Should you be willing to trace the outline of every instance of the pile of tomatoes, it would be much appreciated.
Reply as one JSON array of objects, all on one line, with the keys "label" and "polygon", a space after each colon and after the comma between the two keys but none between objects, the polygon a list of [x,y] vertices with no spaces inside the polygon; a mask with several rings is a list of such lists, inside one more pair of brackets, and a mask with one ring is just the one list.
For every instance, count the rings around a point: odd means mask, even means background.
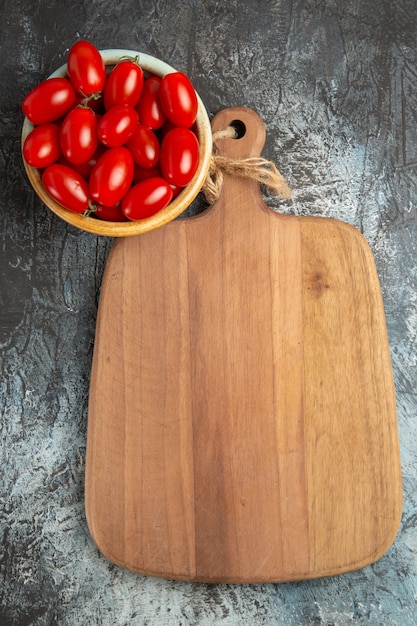
[{"label": "pile of tomatoes", "polygon": [[92,215],[108,221],[140,220],[151,216],[166,207],[182,188],[189,184],[198,168],[200,152],[198,139],[194,131],[198,105],[196,93],[188,77],[180,71],[160,76],[146,75],[136,59],[128,58],[122,59],[108,72],[98,49],[88,41],[80,40],[69,49],[67,61],[67,77],[50,78],[37,85],[23,100],[22,111],[34,127],[24,140],[23,157],[30,166],[41,170],[42,183],[50,196],[67,209],[85,215]]}]

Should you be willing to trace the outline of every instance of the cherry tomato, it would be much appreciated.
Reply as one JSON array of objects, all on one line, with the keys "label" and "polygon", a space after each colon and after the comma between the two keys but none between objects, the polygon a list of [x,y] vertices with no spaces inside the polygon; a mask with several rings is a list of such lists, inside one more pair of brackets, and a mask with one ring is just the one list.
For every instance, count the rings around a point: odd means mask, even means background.
[{"label": "cherry tomato", "polygon": [[144,73],[142,69],[136,62],[129,60],[123,60],[116,65],[108,75],[104,89],[104,103],[106,110],[117,104],[127,104],[133,107],[137,105],[142,91],[144,80]]},{"label": "cherry tomato", "polygon": [[92,96],[84,96],[77,94],[75,106],[82,105],[82,106],[91,108],[94,112],[99,113],[104,113],[104,100],[102,94],[92,94]]},{"label": "cherry tomato", "polygon": [[93,200],[107,206],[111,206],[117,204],[123,197],[130,188],[133,178],[134,164],[132,154],[123,146],[121,147],[109,148],[98,160],[90,175],[89,184],[90,194]]},{"label": "cherry tomato", "polygon": [[173,194],[172,199],[174,199],[182,192],[183,188],[183,187],[178,186],[170,184]]},{"label": "cherry tomato", "polygon": [[25,116],[29,119],[32,124],[37,125],[53,122],[65,115],[74,106],[76,99],[76,95],[73,87],[69,81],[65,78],[50,78],[40,83],[32,90],[25,97],[22,104],[22,109]]},{"label": "cherry tomato", "polygon": [[87,162],[94,154],[98,146],[97,123],[96,115],[90,108],[78,106],[68,113],[61,126],[60,137],[62,152],[66,159],[72,164],[81,164]]},{"label": "cherry tomato", "polygon": [[106,77],[106,71],[104,62],[98,49],[88,41],[80,40],[71,47],[68,54],[67,63],[67,69],[70,80],[76,91],[83,96],[88,96],[101,92],[104,88]]},{"label": "cherry tomato", "polygon": [[61,152],[59,137],[59,125],[50,123],[35,127],[28,135],[25,140],[23,147],[23,156],[26,162],[33,167],[42,169],[55,162],[60,158]]},{"label": "cherry tomato", "polygon": [[96,151],[91,158],[87,161],[79,164],[70,163],[62,154],[59,160],[59,162],[70,167],[83,176],[87,181],[94,166],[98,160],[100,156],[104,153],[106,149],[103,145],[99,144]]},{"label": "cherry tomato", "polygon": [[158,131],[158,136],[161,143],[163,139],[168,132],[172,129],[177,127],[174,123],[167,119],[163,125]]},{"label": "cherry tomato", "polygon": [[111,107],[102,117],[98,126],[98,136],[100,141],[105,145],[109,147],[115,147],[120,146],[127,142],[134,133],[138,124],[138,115],[135,109],[128,105],[122,104]]},{"label": "cherry tomato", "polygon": [[158,212],[167,206],[172,198],[173,192],[169,185],[163,178],[155,177],[140,182],[130,189],[122,201],[122,210],[125,216],[131,220],[139,220],[147,218]]},{"label": "cherry tomato", "polygon": [[88,200],[89,196],[88,191],[88,185],[85,179],[71,168],[64,165],[55,163],[47,167],[42,176],[42,182],[49,194],[60,204],[64,207],[76,213],[83,213],[88,210],[89,204]]},{"label": "cherry tomato", "polygon": [[99,203],[95,203],[95,209],[93,213],[94,216],[102,220],[116,222],[121,222],[128,221],[128,219],[123,213],[121,209],[121,201],[115,205],[108,207]]},{"label": "cherry tomato", "polygon": [[163,177],[160,169],[159,164],[154,167],[150,168],[145,168],[138,166],[135,162],[134,167],[133,183],[135,184],[149,178],[158,177]]},{"label": "cherry tomato", "polygon": [[156,166],[159,160],[160,151],[160,147],[158,139],[154,132],[150,129],[142,124],[139,124],[136,129],[133,135],[126,144],[126,146],[130,151],[136,164],[144,168],[152,168]]},{"label": "cherry tomato", "polygon": [[197,114],[198,106],[197,95],[191,82],[187,76],[181,72],[175,72],[166,75],[162,78],[159,93],[160,102],[163,110],[168,119],[172,121],[176,126],[189,128],[194,124]]},{"label": "cherry tomato", "polygon": [[199,144],[196,136],[189,128],[178,127],[169,131],[165,136],[161,144],[160,163],[162,173],[167,182],[176,186],[182,187],[188,184],[193,177],[198,167],[199,161]]},{"label": "cherry tomato", "polygon": [[152,130],[160,129],[166,120],[166,116],[162,109],[159,98],[159,92],[161,80],[158,76],[151,76],[144,81],[142,93],[137,106],[136,109],[139,115],[140,122]]}]

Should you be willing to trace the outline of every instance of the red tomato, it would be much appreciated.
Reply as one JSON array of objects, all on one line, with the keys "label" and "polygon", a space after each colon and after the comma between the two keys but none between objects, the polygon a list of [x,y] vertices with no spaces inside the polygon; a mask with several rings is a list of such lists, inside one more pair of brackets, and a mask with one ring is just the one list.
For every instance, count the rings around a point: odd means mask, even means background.
[{"label": "red tomato", "polygon": [[171,184],[170,186],[172,190],[173,194],[172,200],[173,199],[174,199],[182,192],[183,188],[184,187],[181,187],[174,185]]},{"label": "red tomato", "polygon": [[158,132],[158,136],[161,143],[163,139],[168,132],[173,129],[177,127],[174,123],[169,120],[166,120],[162,127],[161,127]]},{"label": "red tomato", "polygon": [[99,158],[90,175],[89,184],[90,194],[93,200],[107,206],[111,206],[116,204],[120,201],[130,188],[133,178],[134,163],[131,153],[124,147],[110,148]]},{"label": "red tomato", "polygon": [[26,162],[33,167],[42,169],[55,162],[60,158],[61,152],[59,137],[59,125],[50,123],[41,125],[34,128],[28,135],[25,140],[23,147],[23,156]]},{"label": "red tomato", "polygon": [[193,177],[198,167],[199,161],[199,144],[196,136],[192,131],[187,128],[182,128],[178,127],[171,130],[166,134],[161,144],[160,163],[161,169],[163,176],[169,183],[179,187],[183,187],[189,183]]},{"label": "red tomato", "polygon": [[121,209],[121,204],[120,202],[115,205],[108,207],[103,205],[99,203],[96,203],[94,212],[93,213],[94,216],[102,220],[116,222],[124,222],[129,220],[123,213]]},{"label": "red tomato", "polygon": [[160,102],[163,110],[168,119],[172,121],[177,126],[189,128],[193,125],[196,119],[198,107],[197,95],[191,82],[187,76],[181,72],[176,72],[165,75],[162,79],[159,94]]},{"label": "red tomato", "polygon": [[65,78],[52,78],[39,83],[24,99],[22,105],[22,109],[25,116],[29,119],[32,124],[37,125],[53,122],[65,115],[74,106],[76,99],[76,95],[73,87],[69,81]]},{"label": "red tomato", "polygon": [[173,192],[169,185],[163,178],[155,177],[143,181],[137,184],[130,189],[122,201],[122,210],[125,216],[131,220],[139,220],[147,218],[158,212],[167,206],[171,200]]},{"label": "red tomato", "polygon": [[134,133],[138,124],[138,114],[134,108],[125,104],[112,106],[102,117],[98,126],[98,136],[100,141],[108,147],[115,147],[120,146],[127,142]]},{"label": "red tomato", "polygon": [[80,105],[91,108],[94,112],[99,113],[104,113],[104,100],[102,94],[93,94],[92,96],[86,97],[79,94],[78,93],[75,106]]},{"label": "red tomato", "polygon": [[166,120],[166,116],[163,111],[159,99],[159,92],[161,80],[158,76],[151,76],[145,80],[141,96],[136,109],[139,115],[140,122],[152,130],[157,130],[163,125]]},{"label": "red tomato", "polygon": [[137,105],[142,91],[144,80],[144,73],[142,69],[136,62],[129,60],[125,60],[118,63],[112,70],[108,76],[106,82],[104,89],[104,103],[106,110],[117,104],[127,104],[133,107]]},{"label": "red tomato", "polygon": [[60,158],[59,162],[70,167],[83,176],[88,181],[91,172],[99,157],[103,154],[106,149],[103,145],[99,144],[96,151],[91,158],[87,161],[83,163],[77,164],[70,163],[62,154]]},{"label": "red tomato", "polygon": [[98,145],[97,124],[96,114],[89,108],[79,106],[70,111],[64,120],[61,126],[60,137],[62,152],[66,159],[72,164],[81,164],[89,161],[96,151]]},{"label": "red tomato", "polygon": [[127,143],[126,146],[131,152],[136,164],[144,168],[152,168],[156,166],[159,160],[160,151],[160,147],[158,139],[154,132],[150,129],[142,124],[139,124],[134,133]]},{"label": "red tomato", "polygon": [[64,207],[76,213],[83,213],[87,211],[89,207],[89,203],[88,184],[82,176],[69,167],[61,164],[52,164],[46,168],[42,176],[42,181],[48,193],[60,204]]},{"label": "red tomato", "polygon": [[67,69],[70,80],[76,91],[83,96],[89,96],[101,92],[104,88],[106,77],[106,71],[104,62],[98,49],[88,41],[82,40],[76,43],[70,48],[67,60]]},{"label": "red tomato", "polygon": [[158,177],[162,176],[159,164],[157,166],[150,168],[145,168],[138,166],[135,162],[134,167],[133,183],[135,184],[149,178]]}]

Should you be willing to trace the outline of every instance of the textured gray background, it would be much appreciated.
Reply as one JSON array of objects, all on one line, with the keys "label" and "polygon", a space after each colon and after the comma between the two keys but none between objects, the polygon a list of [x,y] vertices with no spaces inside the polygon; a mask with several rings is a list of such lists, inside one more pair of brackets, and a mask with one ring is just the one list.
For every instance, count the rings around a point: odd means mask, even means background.
[{"label": "textured gray background", "polygon": [[[146,1],[2,0],[0,9],[1,79],[0,341],[1,349],[0,624],[207,625],[410,625],[417,623],[416,599],[417,579],[417,270],[417,129],[417,3],[413,0],[230,0]],[[66,60],[67,49],[81,36],[101,48],[128,47],[157,56],[190,75],[211,116],[225,106],[244,105],[255,108],[265,120],[268,136],[264,156],[274,160],[296,190],[292,205],[267,200],[274,208],[296,214],[317,214],[335,217],[357,226],[365,235],[374,253],[384,298],[397,393],[404,488],[404,510],[400,531],[391,549],[377,564],[344,576],[299,583],[238,586],[195,584],[147,578],[124,571],[102,558],[90,538],[84,515],[83,495],[88,389],[99,287],[112,240],[77,231],[54,216],[36,198],[25,177],[20,158],[21,99],[38,82]],[[197,200],[190,212],[202,209]]]}]

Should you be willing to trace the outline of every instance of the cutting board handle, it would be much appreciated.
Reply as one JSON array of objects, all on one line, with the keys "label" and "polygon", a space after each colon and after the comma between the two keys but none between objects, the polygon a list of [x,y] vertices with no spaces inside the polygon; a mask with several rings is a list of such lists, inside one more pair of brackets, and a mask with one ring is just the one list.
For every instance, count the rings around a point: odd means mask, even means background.
[{"label": "cutting board handle", "polygon": [[212,130],[213,134],[220,130],[224,130],[231,126],[237,131],[237,138],[227,138],[215,140],[215,150],[220,154],[234,158],[239,158],[256,157],[260,155],[265,142],[266,135],[265,126],[260,116],[254,110],[244,107],[233,107],[224,109],[215,115],[212,121]]},{"label": "cutting board handle", "polygon": [[[222,176],[220,182],[214,175],[214,180],[220,184],[220,192],[209,214],[218,213],[225,213],[224,219],[239,219],[243,208],[258,215],[260,210],[269,214],[274,213],[276,218],[280,215],[269,208],[263,200],[260,187],[260,181],[271,188],[272,192],[288,199],[291,194],[291,190],[274,165],[260,156],[265,143],[266,135],[265,126],[260,116],[250,108],[244,107],[231,107],[221,111],[212,119],[213,147],[214,156],[226,157],[227,164],[214,161],[214,165],[219,167]],[[237,137],[227,136],[227,130],[234,129]],[[244,160],[253,159],[248,163]]]}]

